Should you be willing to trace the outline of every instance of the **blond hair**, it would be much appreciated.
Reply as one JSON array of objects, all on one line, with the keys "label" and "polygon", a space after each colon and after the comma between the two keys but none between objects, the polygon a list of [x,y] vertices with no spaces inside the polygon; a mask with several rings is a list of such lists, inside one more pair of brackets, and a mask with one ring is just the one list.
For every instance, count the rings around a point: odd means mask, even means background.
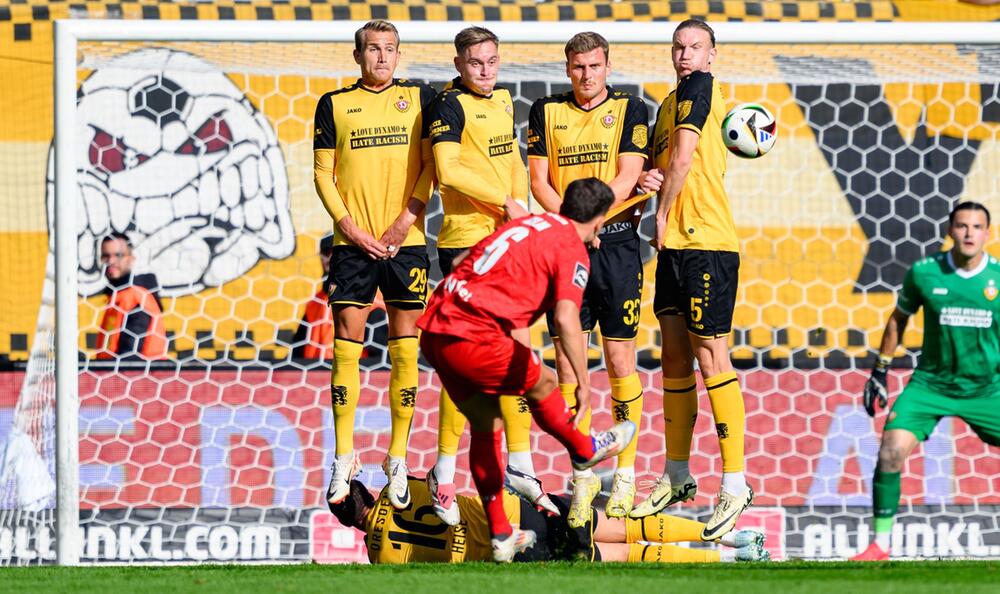
[{"label": "blond hair", "polygon": [[399,44],[399,36],[397,28],[390,22],[385,20],[377,19],[366,23],[355,32],[355,47],[356,51],[362,51],[364,45],[366,40],[366,36],[367,32],[387,33],[391,33],[395,36],[397,48]]},{"label": "blond hair", "polygon": [[486,42],[492,42],[499,47],[499,38],[491,31],[483,27],[476,26],[472,26],[464,29],[459,32],[454,39],[454,43],[457,55],[462,55],[467,48]]}]

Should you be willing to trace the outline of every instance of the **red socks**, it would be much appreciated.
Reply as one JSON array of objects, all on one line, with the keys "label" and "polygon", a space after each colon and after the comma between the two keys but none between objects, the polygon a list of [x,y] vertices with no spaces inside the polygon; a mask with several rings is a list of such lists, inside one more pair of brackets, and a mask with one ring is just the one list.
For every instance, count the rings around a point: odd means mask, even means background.
[{"label": "red socks", "polygon": [[[472,477],[479,493],[489,525],[491,536],[495,538],[504,538],[513,533],[503,505],[504,468],[501,449],[502,431],[487,433],[472,431],[469,457]],[[573,424],[573,416],[559,390],[555,390],[541,402],[529,402],[533,418],[542,429],[557,439],[576,459],[590,459],[594,454],[592,437],[579,431]]]},{"label": "red socks", "polygon": [[512,534],[512,528],[507,518],[503,504],[503,488],[504,480],[501,447],[502,431],[491,433],[481,433],[472,431],[469,456],[471,473],[482,502],[492,537],[506,537]]},{"label": "red socks", "polygon": [[569,452],[572,456],[578,459],[589,459],[594,455],[593,442],[590,435],[582,433],[573,424],[573,415],[569,410],[564,399],[559,390],[555,389],[552,393],[540,402],[529,401],[533,418],[542,429],[557,439]]}]

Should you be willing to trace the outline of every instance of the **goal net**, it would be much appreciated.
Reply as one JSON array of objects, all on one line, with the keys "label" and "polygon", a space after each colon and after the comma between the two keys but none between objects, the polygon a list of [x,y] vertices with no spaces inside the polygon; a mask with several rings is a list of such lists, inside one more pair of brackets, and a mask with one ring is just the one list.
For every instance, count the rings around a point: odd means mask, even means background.
[{"label": "goal net", "polygon": [[[74,98],[55,106],[57,117],[71,113],[68,155],[72,174],[63,178],[50,152],[45,196],[50,232],[48,247],[31,257],[46,271],[43,285],[24,288],[24,298],[38,304],[29,361],[7,384],[16,388],[0,407],[3,471],[0,495],[0,563],[53,563],[61,538],[82,562],[295,561],[363,561],[362,539],[328,514],[323,497],[334,450],[328,360],[300,357],[309,333],[295,335],[305,307],[322,283],[318,241],[332,229],[312,183],[312,117],[319,96],[358,78],[352,56],[354,23],[269,25],[276,38],[266,40],[266,28],[236,27],[227,40],[197,41],[186,23],[142,23],[149,40],[97,41],[81,32],[75,55],[56,56],[77,63]],[[960,200],[978,200],[1000,214],[1000,54],[995,25],[953,37],[973,40],[959,45],[914,35],[914,27],[825,25],[829,40],[804,24],[718,26],[719,56],[713,67],[729,103],[750,101],[764,104],[778,118],[778,144],[764,159],[729,159],[726,182],[742,244],[740,286],[731,344],[744,391],[747,411],[747,473],[758,498],[740,526],[763,528],[774,558],[844,558],[868,544],[872,474],[885,413],[869,420],[859,396],[903,273],[914,260],[940,249],[947,212]],[[963,422],[948,418],[907,462],[893,553],[905,556],[1000,556],[999,459]],[[670,24],[501,24],[493,28],[501,38],[501,84],[512,91],[522,154],[528,110],[534,99],[568,89],[562,45],[575,32],[595,29],[611,38],[612,85],[644,98],[652,117],[675,81],[670,62]],[[147,363],[95,359],[106,297],[99,241],[111,232],[127,233],[134,245],[136,273],[155,273],[169,345],[167,360]],[[72,341],[83,354],[64,394],[79,406],[77,416],[59,425],[75,431],[77,488],[63,495],[79,502],[78,525],[64,518],[56,531],[55,458],[72,450],[56,446],[56,278],[55,221],[73,211],[64,245],[76,246],[75,291],[63,316],[77,315]],[[388,443],[388,363],[384,312],[369,320],[356,429],[364,483],[377,490],[386,482],[380,468]],[[663,461],[658,328],[651,311],[655,258],[644,247],[646,278],[638,349],[646,394],[636,470],[639,479],[658,477]],[[398,76],[427,81],[439,89],[454,76],[452,39],[460,23],[400,23],[403,50]],[[702,396],[691,461],[700,495],[674,513],[705,518],[720,484],[721,464],[708,400]],[[438,381],[424,366],[407,460],[412,473],[421,477],[435,460]],[[532,435],[536,469],[549,492],[567,491],[570,462],[556,442],[537,430]],[[894,396],[905,381],[922,341],[919,315],[906,333],[891,381]],[[610,424],[608,380],[593,336],[594,426]],[[433,279],[441,279],[433,243],[442,213],[435,197],[426,217]],[[464,461],[467,437],[459,461],[458,491],[475,493]],[[533,329],[533,343],[551,360],[551,343],[542,325]],[[652,227],[648,214],[641,227],[646,240]],[[613,469],[601,467],[607,487]]]}]

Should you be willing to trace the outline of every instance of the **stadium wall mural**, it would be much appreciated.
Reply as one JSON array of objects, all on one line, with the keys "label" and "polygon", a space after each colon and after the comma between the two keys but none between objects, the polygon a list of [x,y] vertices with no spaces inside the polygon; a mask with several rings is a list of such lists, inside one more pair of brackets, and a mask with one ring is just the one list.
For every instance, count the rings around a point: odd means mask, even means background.
[{"label": "stadium wall mural", "polygon": [[[110,232],[128,233],[137,259],[157,274],[161,296],[174,297],[198,293],[206,288],[220,286],[244,274],[262,259],[283,259],[293,254],[295,238],[288,206],[286,166],[272,125],[222,72],[192,55],[164,49],[147,49],[123,54],[89,75],[81,84],[78,97],[80,151],[78,177],[83,217],[77,238],[81,251],[79,278],[81,295],[90,296],[101,292],[106,286],[96,248],[99,240]],[[47,180],[47,200],[51,234],[53,215],[53,181]]]},{"label": "stadium wall mural", "polygon": [[[165,367],[141,374],[84,363],[80,381],[81,516],[86,560],[363,559],[357,534],[321,510],[333,443],[326,363],[291,360],[292,334],[321,277],[316,245],[331,225],[312,187],[311,121],[318,96],[354,80],[349,45],[222,48],[195,44],[81,46],[79,179],[86,213],[79,222],[81,354],[91,357],[104,298],[95,242],[110,229],[132,233],[140,271],[158,274],[172,359]],[[803,47],[763,46],[721,52],[718,75],[729,100],[762,102],[779,120],[778,144],[768,156],[752,163],[730,158],[727,179],[742,245],[741,286],[731,342],[746,396],[748,475],[760,498],[743,522],[767,529],[773,556],[848,557],[866,545],[871,476],[884,417],[871,421],[859,404],[869,359],[906,267],[920,256],[940,250],[941,223],[958,200],[977,200],[1000,214],[1000,50],[952,46],[913,46],[911,59],[886,46]],[[0,287],[0,442],[14,425],[29,352],[44,339],[38,325],[50,260],[52,101],[51,22],[36,18],[25,29],[19,8],[0,4],[0,84]],[[946,421],[905,467],[897,552],[914,555],[999,556],[1000,458],[961,423]],[[366,483],[378,488],[389,423],[385,348],[372,328],[356,427]],[[567,89],[559,45],[508,45],[502,48],[522,141],[529,105],[538,97]],[[654,111],[674,83],[659,45],[612,46],[613,84],[643,97]],[[707,399],[696,426],[692,472],[701,477],[699,496],[679,513],[704,516],[721,470]],[[421,376],[409,464],[417,474],[428,470],[434,455],[437,384],[429,373]],[[53,550],[49,526],[0,524],[0,559],[46,560]],[[659,337],[651,311],[653,254],[648,249],[640,347],[645,390],[657,394]],[[441,87],[450,76],[450,45],[406,46],[401,71]],[[662,421],[656,397],[647,398],[636,471],[641,477],[659,472]],[[565,490],[569,466],[548,437],[533,435],[536,466],[548,490]],[[121,6],[131,19],[148,14],[221,18],[227,7],[206,2],[194,7],[149,3]],[[360,19],[376,16],[368,6],[314,4],[309,11]],[[609,419],[606,375],[595,374],[597,425]],[[919,322],[905,334],[904,362],[910,362],[922,336]],[[871,2],[875,16],[907,18],[889,2]],[[259,7],[237,6],[234,18],[262,18]],[[542,326],[533,330],[534,345],[553,354]],[[441,222],[435,199],[427,219],[431,238]],[[179,130],[199,146],[188,153]],[[472,489],[468,474],[462,472],[459,489]],[[283,18],[286,6],[274,6],[270,18]],[[894,393],[907,374],[893,375]]]},{"label": "stadium wall mural", "polygon": [[[891,48],[850,46],[835,51],[792,47],[758,47],[720,58],[719,75],[730,101],[759,101],[777,115],[779,144],[765,159],[748,162],[731,157],[727,177],[742,245],[741,284],[732,337],[735,358],[745,364],[848,367],[875,346],[903,273],[911,261],[941,248],[940,225],[952,204],[973,199],[997,207],[1000,113],[995,53],[966,46],[924,47],[935,67],[949,70],[950,81],[929,83],[917,60],[894,65]],[[92,354],[103,299],[95,245],[100,231],[127,230],[137,236],[137,272],[158,271],[171,356],[179,360],[284,360],[303,305],[320,280],[316,243],[332,227],[312,188],[310,126],[316,99],[323,92],[353,80],[349,45],[322,49],[343,57],[317,76],[282,72],[280,65],[268,64],[264,75],[212,49],[178,45],[156,49],[120,46],[101,48],[81,71],[81,83],[98,65],[120,71],[126,53],[149,62],[159,56],[187,57],[218,72],[198,74],[224,90],[210,100],[232,103],[226,112],[252,123],[214,121],[207,112],[199,122],[178,121],[189,137],[219,132],[219,147],[201,156],[165,153],[150,162],[144,152],[120,143],[125,136],[96,135],[95,122],[80,122],[89,146],[79,148],[84,164],[99,161],[81,169],[87,218],[80,223],[81,281],[80,350]],[[0,360],[25,361],[33,343],[48,244],[46,203],[48,154],[51,140],[50,67],[9,60],[7,76],[25,81],[14,88],[25,95],[5,112],[5,216],[0,224],[5,315],[0,322]],[[507,46],[520,135],[532,100],[564,88],[558,47]],[[631,57],[663,49],[650,46],[626,46],[612,52],[620,59],[611,83],[645,97],[653,113],[672,85],[672,75],[636,64]],[[413,48],[403,65],[405,74],[443,85],[451,73],[439,46]],[[653,253],[648,249],[639,350],[650,360],[658,359],[658,335],[651,311]],[[91,118],[153,123],[153,119],[131,114],[127,89],[120,105]],[[812,76],[819,68],[858,82],[827,84]],[[430,206],[427,224],[432,241],[440,221],[436,198]],[[90,90],[104,74],[82,84],[82,107],[91,112]],[[914,324],[903,340],[910,349],[920,345],[920,324]],[[746,64],[763,64],[753,78],[741,71]],[[552,354],[539,326],[534,340]],[[138,81],[152,65],[126,75]],[[167,83],[158,86],[164,97],[173,97]],[[223,140],[225,132],[252,136]],[[194,95],[182,89],[177,100]],[[432,265],[432,281],[441,275]]]}]

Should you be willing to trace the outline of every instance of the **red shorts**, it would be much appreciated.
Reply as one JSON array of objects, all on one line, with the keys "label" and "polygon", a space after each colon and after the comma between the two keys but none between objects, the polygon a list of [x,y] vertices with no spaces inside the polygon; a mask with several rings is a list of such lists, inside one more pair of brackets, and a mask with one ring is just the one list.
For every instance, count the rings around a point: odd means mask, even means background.
[{"label": "red shorts", "polygon": [[424,332],[421,336],[420,345],[422,354],[435,369],[444,387],[456,402],[479,392],[492,395],[523,395],[538,382],[541,372],[541,361],[534,351],[508,336],[498,333],[485,338],[479,336],[475,342],[460,337]]}]

